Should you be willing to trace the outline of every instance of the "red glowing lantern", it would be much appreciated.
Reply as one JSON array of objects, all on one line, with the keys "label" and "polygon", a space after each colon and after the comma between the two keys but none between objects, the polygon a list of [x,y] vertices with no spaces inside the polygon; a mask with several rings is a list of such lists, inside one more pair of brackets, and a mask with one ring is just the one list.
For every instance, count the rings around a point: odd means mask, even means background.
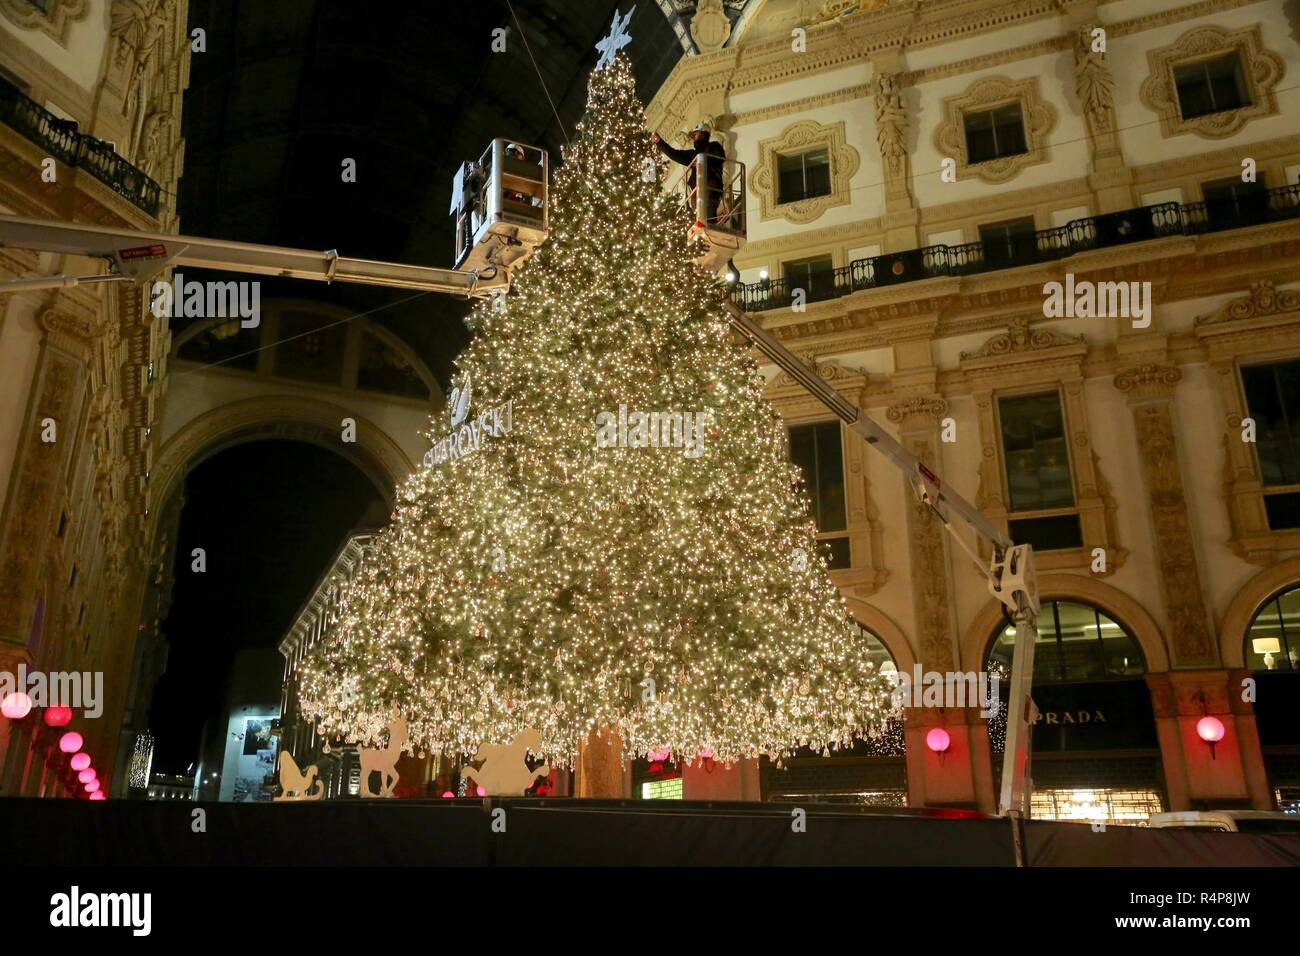
[{"label": "red glowing lantern", "polygon": [[91,800],[105,800],[106,798],[104,793],[100,790],[95,791],[90,793],[89,798]]},{"label": "red glowing lantern", "polygon": [[927,732],[926,739],[926,745],[933,752],[937,754],[943,754],[949,749],[951,742],[950,736],[944,728],[936,727]]},{"label": "red glowing lantern", "polygon": [[79,752],[72,757],[70,763],[71,768],[75,771],[83,771],[90,767],[92,762],[90,756],[83,752]]},{"label": "red glowing lantern", "polygon": [[78,779],[82,784],[93,782],[97,777],[97,771],[95,771],[93,767],[87,767],[78,773]]},{"label": "red glowing lantern", "polygon": [[1217,759],[1215,751],[1215,745],[1222,740],[1225,734],[1225,727],[1220,719],[1208,715],[1201,718],[1196,725],[1198,736],[1210,747],[1212,759]]},{"label": "red glowing lantern", "polygon": [[21,720],[32,710],[32,699],[24,692],[15,692],[6,696],[0,704],[0,714],[11,720]]},{"label": "red glowing lantern", "polygon": [[64,706],[56,706],[47,709],[44,714],[44,721],[47,726],[58,728],[66,726],[71,722],[73,715],[72,708]]},{"label": "red glowing lantern", "polygon": [[1198,721],[1196,729],[1199,736],[1206,743],[1213,744],[1222,740],[1225,734],[1225,728],[1223,724],[1218,718],[1211,716],[1205,716]]},{"label": "red glowing lantern", "polygon": [[59,743],[59,750],[64,753],[73,754],[81,750],[84,742],[82,735],[74,731],[69,731],[61,736]]},{"label": "red glowing lantern", "polygon": [[93,780],[84,784],[84,787],[87,792],[92,794],[100,790],[100,784],[98,780]]}]

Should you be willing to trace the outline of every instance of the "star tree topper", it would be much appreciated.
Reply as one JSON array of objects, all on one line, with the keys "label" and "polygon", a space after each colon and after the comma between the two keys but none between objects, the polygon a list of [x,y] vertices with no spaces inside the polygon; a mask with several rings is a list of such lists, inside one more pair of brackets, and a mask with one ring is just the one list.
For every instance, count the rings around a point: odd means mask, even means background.
[{"label": "star tree topper", "polygon": [[612,63],[617,52],[632,41],[627,31],[630,20],[636,8],[635,3],[625,16],[620,17],[620,12],[616,9],[609,34],[596,44],[596,48],[601,52],[601,56],[594,69],[600,70]]}]

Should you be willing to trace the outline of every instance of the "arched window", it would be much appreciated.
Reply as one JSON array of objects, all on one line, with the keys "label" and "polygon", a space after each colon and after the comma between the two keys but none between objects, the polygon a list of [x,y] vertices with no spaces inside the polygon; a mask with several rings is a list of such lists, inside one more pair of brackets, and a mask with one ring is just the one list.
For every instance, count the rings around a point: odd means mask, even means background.
[{"label": "arched window", "polygon": [[[1039,634],[1035,649],[1033,681],[1035,685],[1137,677],[1146,672],[1145,660],[1137,641],[1123,626],[1095,607],[1064,600],[1044,601],[1038,619]],[[1010,675],[1016,630],[1006,617],[993,637],[987,659],[988,668]]]},{"label": "arched window", "polygon": [[1245,639],[1244,656],[1247,666],[1257,670],[1284,671],[1300,671],[1300,584],[1277,595],[1262,606],[1248,628]]}]

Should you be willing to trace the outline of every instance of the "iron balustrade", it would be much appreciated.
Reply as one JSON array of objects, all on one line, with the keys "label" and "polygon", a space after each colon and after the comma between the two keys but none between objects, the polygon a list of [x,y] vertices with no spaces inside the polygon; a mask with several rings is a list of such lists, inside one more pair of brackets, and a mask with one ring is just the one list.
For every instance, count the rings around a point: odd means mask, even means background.
[{"label": "iron balustrade", "polygon": [[26,96],[9,81],[0,77],[0,121],[47,151],[49,155],[69,166],[84,169],[115,192],[152,216],[156,216],[160,206],[161,187],[143,172],[118,155],[109,144],[93,136],[78,132],[75,122],[57,117]]},{"label": "iron balustrade", "polygon": [[[955,246],[938,245],[855,260],[833,271],[834,283],[804,290],[803,302],[813,302],[892,284],[944,276],[957,277],[1045,262],[1091,250],[1173,236],[1190,236],[1286,220],[1300,217],[1300,183],[1268,190],[1259,190],[1231,200],[1189,203],[1170,202],[1074,220],[1058,227],[997,240],[973,242]],[[787,278],[737,284],[731,297],[745,311],[757,312],[791,305],[794,289]],[[822,274],[814,276],[813,286]]]}]

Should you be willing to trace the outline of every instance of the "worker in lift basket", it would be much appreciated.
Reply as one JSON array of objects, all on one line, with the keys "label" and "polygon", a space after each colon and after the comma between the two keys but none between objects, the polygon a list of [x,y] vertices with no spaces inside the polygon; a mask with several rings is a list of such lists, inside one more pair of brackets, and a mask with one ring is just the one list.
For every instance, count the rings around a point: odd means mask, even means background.
[{"label": "worker in lift basket", "polygon": [[[692,143],[692,149],[679,149],[669,146],[657,132],[652,134],[653,140],[664,155],[679,164],[689,167],[686,176],[687,186],[693,197],[696,189],[697,170],[702,164],[705,171],[705,226],[717,226],[720,222],[718,207],[723,194],[723,178],[726,155],[723,144],[711,140],[711,132],[707,124],[700,122],[689,133]],[[729,262],[728,267],[731,277],[736,274],[734,265]],[[697,157],[705,156],[700,165],[696,163]]]},{"label": "worker in lift basket", "polygon": [[703,163],[705,170],[705,197],[706,225],[717,225],[717,211],[723,188],[723,165],[725,161],[725,150],[722,144],[711,140],[709,127],[701,122],[691,130],[689,134],[693,145],[693,149],[676,149],[665,143],[658,133],[653,133],[653,140],[663,154],[679,164],[690,167],[685,178],[688,188],[693,194],[696,186],[697,157],[707,156]]}]

